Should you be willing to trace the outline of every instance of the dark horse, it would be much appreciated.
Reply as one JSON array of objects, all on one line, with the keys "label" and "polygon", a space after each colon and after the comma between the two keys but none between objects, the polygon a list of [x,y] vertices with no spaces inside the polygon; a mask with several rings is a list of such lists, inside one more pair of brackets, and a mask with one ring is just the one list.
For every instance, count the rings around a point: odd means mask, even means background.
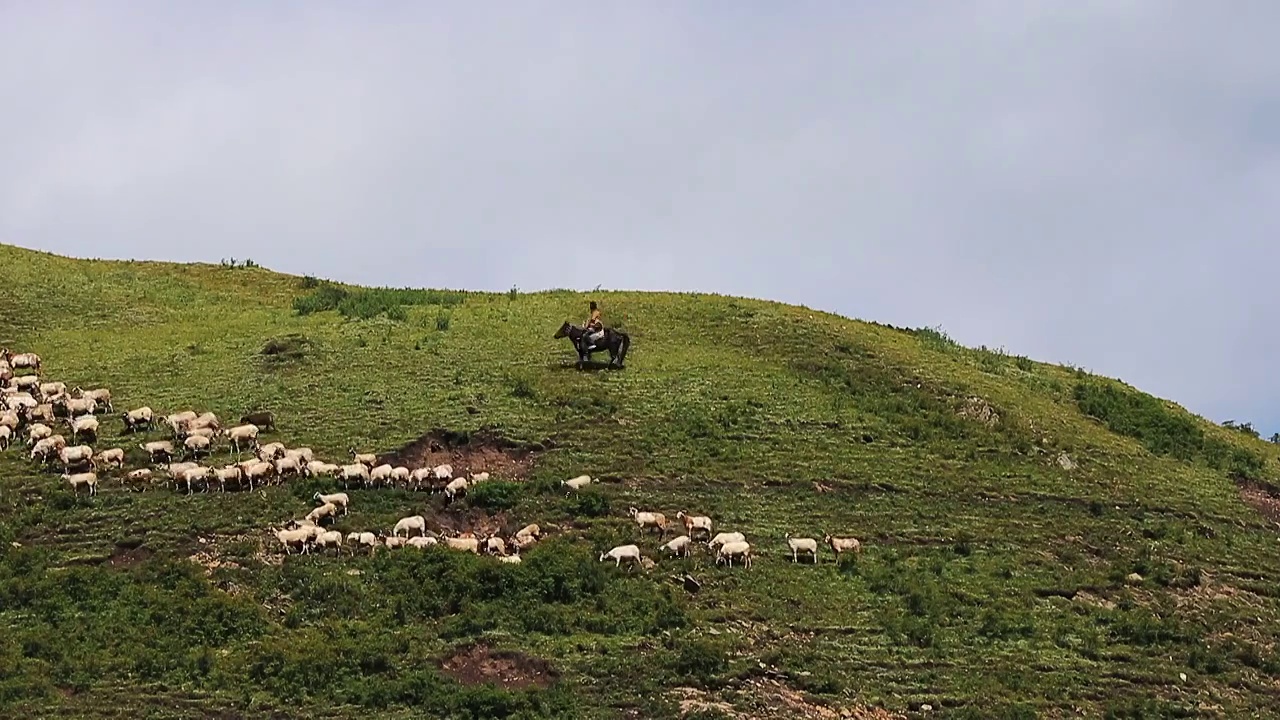
[{"label": "dark horse", "polygon": [[569,338],[578,352],[579,358],[577,365],[580,370],[590,359],[592,353],[604,350],[608,350],[610,357],[609,367],[623,368],[626,354],[630,344],[630,339],[627,333],[610,328],[606,328],[603,336],[597,344],[590,347],[585,347],[585,338],[586,332],[580,327],[566,321],[554,335],[554,339]]}]

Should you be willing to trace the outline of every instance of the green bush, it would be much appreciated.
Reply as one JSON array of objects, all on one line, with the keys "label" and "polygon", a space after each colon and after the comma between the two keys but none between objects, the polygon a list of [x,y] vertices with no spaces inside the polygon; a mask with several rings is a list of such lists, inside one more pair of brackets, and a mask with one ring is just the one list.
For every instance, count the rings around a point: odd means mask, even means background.
[{"label": "green bush", "polygon": [[402,321],[408,317],[404,306],[424,306],[433,305],[445,308],[461,305],[466,301],[467,293],[459,291],[377,288],[360,289],[351,291],[328,282],[320,282],[311,292],[294,298],[292,306],[299,315],[336,310],[344,317],[355,319],[368,319],[384,314],[393,320]]},{"label": "green bush", "polygon": [[483,508],[492,512],[511,509],[519,503],[522,487],[519,483],[499,480],[490,480],[479,484],[470,489],[468,495],[468,503],[473,506]]}]

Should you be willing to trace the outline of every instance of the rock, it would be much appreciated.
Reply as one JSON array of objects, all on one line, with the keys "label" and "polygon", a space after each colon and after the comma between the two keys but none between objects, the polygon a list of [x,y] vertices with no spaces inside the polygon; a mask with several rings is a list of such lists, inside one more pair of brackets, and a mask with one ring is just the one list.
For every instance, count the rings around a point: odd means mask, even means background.
[{"label": "rock", "polygon": [[1179,677],[1182,682],[1186,682],[1188,678],[1188,677],[1185,673],[1181,673],[1180,672]]},{"label": "rock", "polygon": [[1130,573],[1126,578],[1126,583],[1133,585],[1138,585],[1142,583],[1144,579],[1140,574],[1136,573]]},{"label": "rock", "polygon": [[1058,454],[1057,461],[1058,465],[1063,469],[1069,471],[1073,470],[1078,466],[1065,452]]},{"label": "rock", "polygon": [[923,704],[919,707],[921,712],[931,712],[933,709],[932,705],[928,704]]}]

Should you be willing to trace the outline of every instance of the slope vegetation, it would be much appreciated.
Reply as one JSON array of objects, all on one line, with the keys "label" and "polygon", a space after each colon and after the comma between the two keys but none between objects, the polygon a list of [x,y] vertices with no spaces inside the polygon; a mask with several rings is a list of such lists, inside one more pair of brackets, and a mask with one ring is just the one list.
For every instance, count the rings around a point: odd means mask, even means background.
[{"label": "slope vegetation", "polygon": [[[146,404],[160,413],[208,409],[231,421],[252,410],[273,410],[279,429],[263,437],[348,462],[348,447],[414,462],[447,459],[496,477],[461,501],[400,489],[356,489],[338,530],[388,532],[398,518],[422,513],[433,529],[509,530],[537,521],[548,535],[513,565],[440,548],[285,557],[270,530],[305,514],[334,481],[307,478],[251,492],[179,493],[161,483],[137,493],[108,478],[96,497],[77,496],[17,447],[0,453],[0,705],[5,716],[148,717],[876,717],[1243,716],[1276,708],[1280,542],[1266,510],[1278,471],[1275,447],[1112,380],[993,351],[962,348],[937,331],[897,329],[775,303],[708,295],[612,292],[591,295],[634,338],[626,371],[576,372],[569,345],[550,336],[565,318],[579,319],[587,297],[576,292],[500,293],[366,290],[244,267],[74,260],[0,245],[0,345],[42,355],[45,379],[112,390],[117,412]],[[627,508],[711,515],[718,530],[741,530],[756,549],[752,568],[716,566],[705,548],[672,560],[628,517]],[[856,536],[863,552],[838,564],[824,547],[818,565],[792,562],[784,536]],[[634,541],[657,566],[632,570],[599,560],[599,553]],[[128,468],[146,464],[113,415],[95,446],[131,448]],[[601,482],[567,497],[560,481],[587,473]]]}]

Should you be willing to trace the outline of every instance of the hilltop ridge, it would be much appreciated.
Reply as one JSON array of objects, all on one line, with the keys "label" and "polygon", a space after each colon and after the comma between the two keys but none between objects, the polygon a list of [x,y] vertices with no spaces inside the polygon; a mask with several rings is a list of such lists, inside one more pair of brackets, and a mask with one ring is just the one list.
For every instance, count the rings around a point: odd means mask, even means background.
[{"label": "hilltop ridge", "polygon": [[[0,453],[0,702],[8,713],[125,717],[140,704],[160,716],[439,717],[1058,717],[1080,708],[1095,717],[1236,716],[1274,707],[1280,569],[1279,448],[1116,380],[993,350],[960,347],[939,330],[898,328],[761,300],[692,293],[598,292],[607,319],[633,336],[626,371],[577,372],[569,343],[550,337],[564,319],[580,317],[587,295],[569,291],[512,293],[364,288],[244,266],[77,260],[0,244],[0,346],[41,354],[46,378],[112,390],[116,407],[95,446],[130,448],[129,467],[146,465],[117,417],[128,408],[211,410],[230,423],[251,410],[272,410],[279,429],[262,437],[349,463],[348,447],[415,464],[454,459],[461,472],[493,471],[495,480],[451,505],[441,495],[400,489],[354,489],[341,531],[389,530],[398,518],[421,513],[436,528],[494,531],[539,522],[548,533],[515,567],[439,548],[285,558],[268,530],[304,515],[335,482],[311,477],[249,492],[183,494],[159,485],[136,494],[110,478],[94,498],[74,497],[55,472],[37,469],[18,445]],[[752,568],[716,566],[704,547],[687,559],[667,559],[627,514],[627,508],[711,515],[718,529],[744,531],[756,552]],[[793,563],[784,536],[856,536],[863,545],[857,560]],[[611,546],[634,541],[657,566],[631,571],[597,559]],[[568,496],[560,481],[585,473],[600,482]]]}]

